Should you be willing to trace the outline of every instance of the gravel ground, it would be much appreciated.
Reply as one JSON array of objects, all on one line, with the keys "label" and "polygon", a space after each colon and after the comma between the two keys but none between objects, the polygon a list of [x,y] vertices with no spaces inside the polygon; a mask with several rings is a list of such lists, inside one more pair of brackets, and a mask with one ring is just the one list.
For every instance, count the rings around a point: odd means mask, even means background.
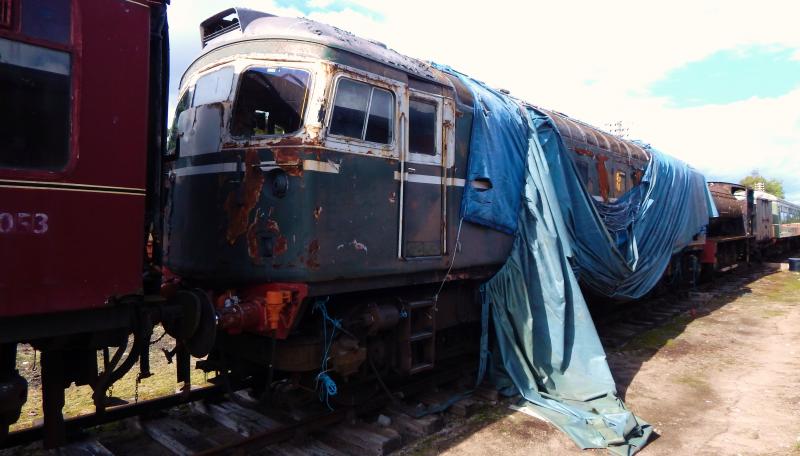
[{"label": "gravel ground", "polygon": [[[800,273],[765,270],[751,273],[741,286],[724,285],[714,291],[720,294],[690,314],[678,318],[670,324],[639,336],[621,349],[607,354],[621,395],[632,410],[654,426],[657,436],[639,453],[646,456],[667,455],[800,455]],[[524,414],[499,406],[480,413],[460,426],[446,430],[402,451],[406,454],[481,455],[485,454],[520,455],[587,454],[602,453],[598,450],[581,451],[562,433],[548,424]]]}]

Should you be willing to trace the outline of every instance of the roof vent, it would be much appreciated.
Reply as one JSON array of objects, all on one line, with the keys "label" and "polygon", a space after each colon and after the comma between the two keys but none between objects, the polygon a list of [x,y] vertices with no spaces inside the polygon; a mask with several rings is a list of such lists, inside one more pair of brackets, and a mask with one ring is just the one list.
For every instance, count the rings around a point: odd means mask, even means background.
[{"label": "roof vent", "polygon": [[244,8],[237,7],[227,9],[207,19],[200,24],[201,39],[202,47],[206,47],[210,42],[223,35],[237,31],[243,32],[250,23],[256,19],[263,17],[275,17],[274,15]]}]

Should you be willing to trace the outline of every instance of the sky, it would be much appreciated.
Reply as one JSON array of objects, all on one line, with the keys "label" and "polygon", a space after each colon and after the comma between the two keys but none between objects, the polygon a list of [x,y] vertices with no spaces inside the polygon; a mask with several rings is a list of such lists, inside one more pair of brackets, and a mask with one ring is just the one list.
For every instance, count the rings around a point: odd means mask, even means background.
[{"label": "sky", "polygon": [[639,139],[704,171],[709,180],[736,181],[757,169],[765,177],[781,179],[788,199],[800,203],[800,1],[794,0],[676,0],[665,2],[628,0],[588,1],[566,0],[515,2],[499,0],[483,3],[449,1],[283,0],[173,0],[169,10],[172,66],[170,112],[175,107],[179,77],[200,51],[199,22],[229,6],[241,6],[290,17],[308,17],[381,42],[403,54],[447,65],[536,105],[559,111],[602,128],[621,121],[630,139]]}]

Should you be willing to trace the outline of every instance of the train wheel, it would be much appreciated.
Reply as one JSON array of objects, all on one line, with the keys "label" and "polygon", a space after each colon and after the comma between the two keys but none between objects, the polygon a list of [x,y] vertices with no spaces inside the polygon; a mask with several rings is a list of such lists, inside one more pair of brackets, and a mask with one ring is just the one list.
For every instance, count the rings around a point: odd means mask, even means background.
[{"label": "train wheel", "polygon": [[169,335],[178,340],[185,340],[189,338],[194,334],[198,327],[202,310],[203,300],[208,300],[204,293],[198,290],[191,289],[183,289],[177,291],[172,299],[181,309],[179,318],[163,321],[162,324]]},{"label": "train wheel", "polygon": [[200,304],[199,320],[195,331],[186,341],[186,348],[192,356],[199,358],[206,356],[210,352],[214,345],[216,337],[216,316],[214,307],[207,295],[202,290],[188,290],[195,294]]}]

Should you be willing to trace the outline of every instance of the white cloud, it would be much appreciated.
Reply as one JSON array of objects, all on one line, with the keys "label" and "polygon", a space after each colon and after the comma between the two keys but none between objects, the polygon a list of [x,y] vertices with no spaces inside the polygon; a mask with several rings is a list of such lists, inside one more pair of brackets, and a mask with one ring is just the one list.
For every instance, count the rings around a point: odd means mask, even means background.
[{"label": "white cloud", "polygon": [[[774,99],[753,98],[722,106],[703,106],[679,109],[671,106],[666,99],[649,96],[648,88],[668,72],[719,51],[764,45],[798,50],[793,56],[800,59],[800,35],[797,31],[800,3],[794,0],[777,0],[758,3],[731,0],[652,2],[625,0],[612,2],[576,1],[519,3],[496,0],[474,8],[463,2],[435,2],[418,0],[374,2],[359,0],[353,3],[381,14],[381,22],[349,9],[338,12],[312,13],[310,17],[382,42],[402,53],[446,64],[533,103],[558,110],[599,126],[621,119],[635,136],[700,168],[716,179],[735,179],[756,168],[767,176],[780,178],[795,199],[800,200],[800,89]],[[222,8],[221,2],[174,0],[169,17],[176,35],[188,34],[197,43],[197,26],[201,20]],[[303,15],[299,12],[275,7],[271,1],[239,1],[244,6],[290,16]]]}]

